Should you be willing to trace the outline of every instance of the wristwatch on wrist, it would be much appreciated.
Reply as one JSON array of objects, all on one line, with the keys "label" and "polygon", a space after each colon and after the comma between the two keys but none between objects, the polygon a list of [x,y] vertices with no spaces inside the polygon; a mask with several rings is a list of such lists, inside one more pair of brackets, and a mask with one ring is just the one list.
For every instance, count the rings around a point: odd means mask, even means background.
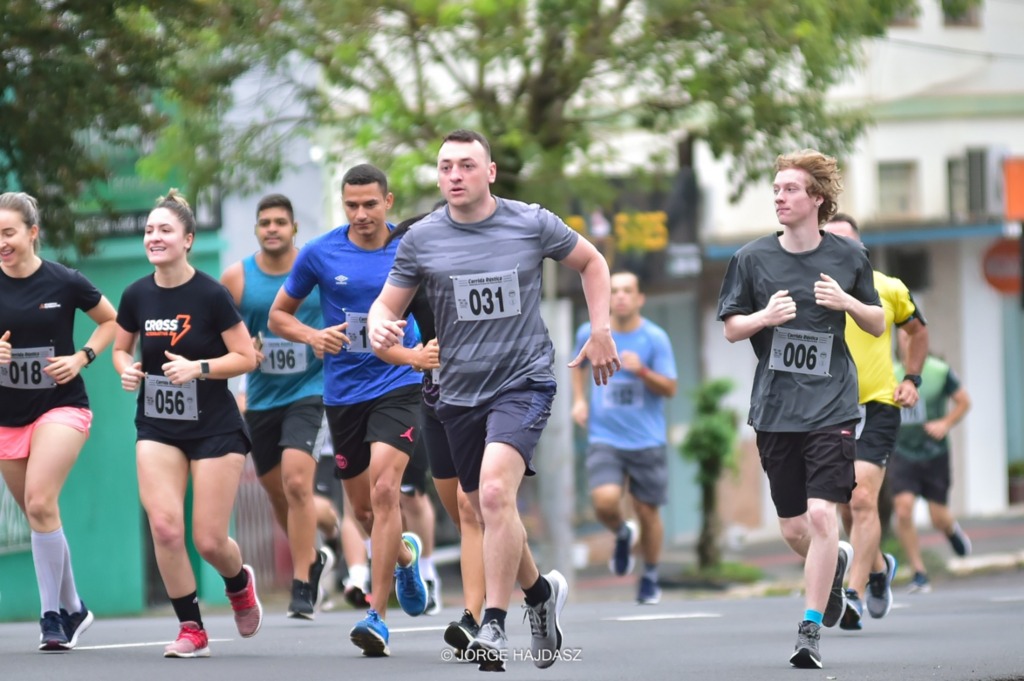
[{"label": "wristwatch on wrist", "polygon": [[200,379],[203,381],[210,372],[210,366],[208,360],[200,360],[200,372],[201,370]]},{"label": "wristwatch on wrist", "polygon": [[916,374],[906,374],[903,379],[911,382],[916,388],[920,388],[922,380],[921,376]]},{"label": "wristwatch on wrist", "polygon": [[96,354],[93,349],[88,346],[83,346],[80,351],[84,352],[87,358],[87,362],[86,366],[89,366],[96,358]]}]

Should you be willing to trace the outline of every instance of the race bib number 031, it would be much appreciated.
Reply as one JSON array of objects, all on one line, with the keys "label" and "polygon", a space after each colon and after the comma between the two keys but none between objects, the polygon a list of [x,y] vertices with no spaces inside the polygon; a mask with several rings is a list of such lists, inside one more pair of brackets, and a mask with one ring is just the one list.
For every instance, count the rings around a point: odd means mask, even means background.
[{"label": "race bib number 031", "polygon": [[471,321],[490,320],[520,315],[521,303],[517,270],[508,270],[480,274],[452,276],[456,306],[459,321]]},{"label": "race bib number 031", "polygon": [[144,400],[144,415],[151,418],[187,421],[198,421],[197,390],[197,380],[192,380],[177,386],[164,376],[151,376],[147,375],[145,379]]},{"label": "race bib number 031", "polygon": [[769,366],[772,370],[821,376],[829,376],[833,334],[798,330],[776,327],[773,336]]},{"label": "race bib number 031", "polygon": [[20,348],[12,348],[10,364],[0,366],[0,386],[17,389],[34,390],[56,388],[57,382],[42,370],[48,365],[47,358],[55,356],[53,346],[46,347]]}]

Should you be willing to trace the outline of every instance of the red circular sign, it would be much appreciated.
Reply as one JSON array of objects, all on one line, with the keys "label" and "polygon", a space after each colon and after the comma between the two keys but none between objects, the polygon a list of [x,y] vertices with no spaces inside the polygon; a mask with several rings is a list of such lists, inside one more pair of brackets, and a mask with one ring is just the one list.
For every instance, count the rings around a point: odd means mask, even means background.
[{"label": "red circular sign", "polygon": [[993,288],[1002,293],[1015,295],[1021,293],[1021,262],[1020,241],[1016,239],[998,239],[985,252],[983,258],[983,272],[986,280]]}]

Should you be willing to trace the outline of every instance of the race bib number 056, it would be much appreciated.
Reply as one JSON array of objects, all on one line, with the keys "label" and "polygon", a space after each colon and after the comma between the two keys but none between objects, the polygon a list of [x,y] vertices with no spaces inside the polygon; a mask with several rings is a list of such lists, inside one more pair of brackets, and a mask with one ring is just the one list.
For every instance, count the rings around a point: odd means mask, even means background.
[{"label": "race bib number 056", "polygon": [[468,275],[460,275],[452,276],[456,306],[459,321],[471,321],[490,320],[520,315],[521,303],[517,270],[510,270]]},{"label": "race bib number 056", "polygon": [[776,327],[774,331],[768,368],[778,371],[824,376],[829,375],[833,334],[782,328]]},{"label": "race bib number 056", "polygon": [[17,389],[33,390],[42,389],[51,389],[57,386],[57,382],[42,370],[48,365],[47,358],[55,356],[53,346],[46,347],[20,348],[12,348],[10,364],[0,366],[0,386]]},{"label": "race bib number 056", "polygon": [[197,390],[197,380],[192,380],[177,386],[164,376],[151,376],[147,375],[145,379],[144,398],[144,415],[151,418],[188,421],[198,421]]}]

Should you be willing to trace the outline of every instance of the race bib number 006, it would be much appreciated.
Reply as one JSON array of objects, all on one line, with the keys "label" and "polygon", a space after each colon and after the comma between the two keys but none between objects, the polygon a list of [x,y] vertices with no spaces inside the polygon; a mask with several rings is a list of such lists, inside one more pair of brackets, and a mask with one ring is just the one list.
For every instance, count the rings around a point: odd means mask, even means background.
[{"label": "race bib number 006", "polygon": [[779,371],[821,376],[829,376],[833,334],[782,328],[776,327],[774,331],[768,368]]},{"label": "race bib number 006", "polygon": [[459,321],[473,321],[490,320],[520,315],[521,309],[519,282],[516,270],[501,271],[469,275],[457,275],[452,277],[457,311]]},{"label": "race bib number 006", "polygon": [[164,376],[146,376],[144,394],[144,415],[151,418],[187,421],[198,421],[197,390],[197,380],[192,380],[177,386]]},{"label": "race bib number 006", "polygon": [[55,356],[53,346],[46,347],[20,348],[12,348],[10,364],[0,366],[0,386],[17,389],[33,390],[42,389],[51,389],[57,386],[57,382],[42,370],[48,365],[47,358]]}]

